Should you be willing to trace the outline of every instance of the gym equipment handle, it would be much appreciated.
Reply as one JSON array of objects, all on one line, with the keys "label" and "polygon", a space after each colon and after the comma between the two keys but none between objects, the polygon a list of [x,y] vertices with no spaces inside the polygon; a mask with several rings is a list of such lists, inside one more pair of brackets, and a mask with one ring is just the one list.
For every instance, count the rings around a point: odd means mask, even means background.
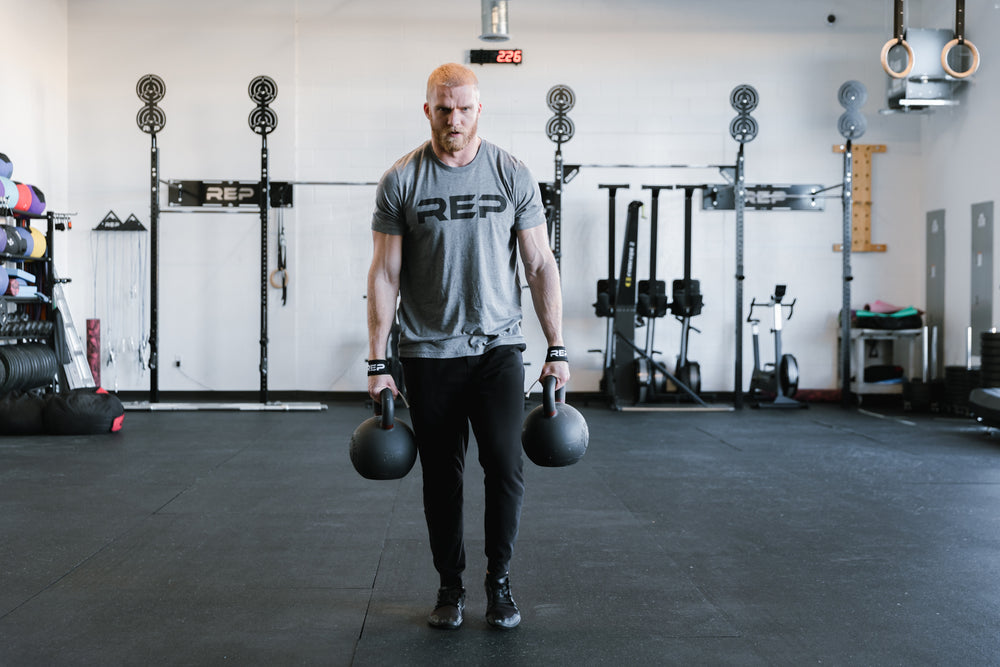
[{"label": "gym equipment handle", "polygon": [[394,427],[394,401],[392,391],[389,387],[384,387],[379,396],[380,400],[375,405],[375,415],[381,417],[379,427],[384,430],[392,430]]}]

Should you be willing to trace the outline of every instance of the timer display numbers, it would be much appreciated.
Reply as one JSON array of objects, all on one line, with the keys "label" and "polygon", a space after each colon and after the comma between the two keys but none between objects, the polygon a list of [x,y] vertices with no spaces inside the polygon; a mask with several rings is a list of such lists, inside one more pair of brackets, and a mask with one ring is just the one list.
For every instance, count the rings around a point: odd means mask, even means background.
[{"label": "timer display numbers", "polygon": [[515,65],[523,63],[523,53],[521,49],[495,49],[491,50],[470,50],[470,64],[513,64]]}]

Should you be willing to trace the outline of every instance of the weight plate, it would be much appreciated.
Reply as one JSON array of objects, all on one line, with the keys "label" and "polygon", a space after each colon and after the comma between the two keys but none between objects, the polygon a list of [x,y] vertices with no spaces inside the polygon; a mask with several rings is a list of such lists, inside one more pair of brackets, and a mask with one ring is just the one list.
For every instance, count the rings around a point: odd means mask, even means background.
[{"label": "weight plate", "polygon": [[165,95],[165,84],[161,78],[153,74],[147,74],[139,79],[137,83],[136,90],[138,97],[145,102],[154,103],[159,102]]},{"label": "weight plate", "polygon": [[268,107],[263,107],[259,106],[252,110],[249,116],[248,121],[251,128],[255,133],[265,135],[271,133],[276,127],[278,121],[276,113]]},{"label": "weight plate", "polygon": [[154,134],[162,130],[166,123],[165,113],[158,107],[151,103],[139,109],[136,120],[139,127],[144,133],[150,134]]},{"label": "weight plate", "polygon": [[749,85],[745,84],[741,84],[733,89],[730,96],[730,102],[735,111],[742,113],[748,113],[754,110],[758,106],[759,98],[756,89]]},{"label": "weight plate", "polygon": [[249,85],[248,89],[249,97],[258,104],[264,105],[268,104],[276,99],[277,93],[277,86],[272,78],[262,75],[253,79]]},{"label": "weight plate", "polygon": [[849,80],[842,84],[838,92],[838,99],[841,105],[847,110],[857,109],[864,105],[867,100],[868,94],[867,89],[864,84],[856,80]]},{"label": "weight plate", "polygon": [[845,139],[853,140],[861,137],[865,132],[867,128],[867,122],[863,114],[856,110],[852,109],[844,112],[838,120],[838,130]]},{"label": "weight plate", "polygon": [[559,144],[568,142],[575,135],[575,127],[571,119],[561,114],[557,114],[548,121],[546,128],[547,135],[550,140]]},{"label": "weight plate", "polygon": [[557,85],[549,90],[547,96],[547,105],[554,113],[566,113],[574,107],[575,103],[575,95],[570,87],[563,85]]},{"label": "weight plate", "polygon": [[742,144],[752,141],[756,136],[758,131],[758,127],[757,123],[753,117],[746,113],[741,113],[730,123],[730,134],[736,141]]}]

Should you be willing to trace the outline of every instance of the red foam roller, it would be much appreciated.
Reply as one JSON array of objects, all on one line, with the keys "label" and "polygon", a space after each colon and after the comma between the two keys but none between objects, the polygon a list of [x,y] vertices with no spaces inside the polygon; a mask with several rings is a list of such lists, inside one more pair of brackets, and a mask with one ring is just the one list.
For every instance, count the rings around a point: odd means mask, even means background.
[{"label": "red foam roller", "polygon": [[100,319],[86,319],[87,351],[87,359],[97,388],[101,386],[101,344]]}]

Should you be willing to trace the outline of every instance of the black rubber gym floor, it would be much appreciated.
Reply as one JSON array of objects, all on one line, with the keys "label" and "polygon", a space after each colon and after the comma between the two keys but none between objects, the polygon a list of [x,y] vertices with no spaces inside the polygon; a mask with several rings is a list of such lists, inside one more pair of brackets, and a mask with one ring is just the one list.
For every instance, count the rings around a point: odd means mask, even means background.
[{"label": "black rubber gym floor", "polygon": [[468,606],[465,625],[456,632],[436,631],[424,624],[437,592],[419,500],[419,466],[401,482],[369,482],[356,475],[347,456],[348,435],[369,413],[361,403],[332,403],[326,412],[128,412],[122,434],[105,436],[0,438],[0,665],[230,664],[407,665],[996,665],[1000,659],[1000,439],[968,419],[885,411],[880,416],[825,404],[787,412],[745,410],[733,413],[623,413],[577,405],[589,421],[592,444],[581,463],[562,469],[540,469],[526,462],[528,493],[511,578],[524,623],[509,633],[489,629],[484,622],[481,474],[472,454],[467,476]]}]

